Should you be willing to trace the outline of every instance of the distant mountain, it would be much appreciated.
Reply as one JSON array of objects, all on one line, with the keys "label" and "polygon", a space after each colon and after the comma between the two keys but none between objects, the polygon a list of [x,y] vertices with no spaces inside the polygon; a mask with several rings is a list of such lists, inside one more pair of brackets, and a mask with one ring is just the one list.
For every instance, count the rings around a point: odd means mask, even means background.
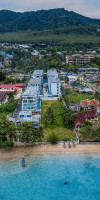
[{"label": "distant mountain", "polygon": [[62,9],[56,9],[44,10],[28,12],[20,13],[12,12],[14,11],[2,10],[0,12],[0,32],[2,33],[6,32],[25,31],[30,30],[37,31],[41,31],[48,30],[53,31],[59,34],[59,33],[63,33],[67,34],[71,32],[80,33],[84,32],[88,33],[92,33],[97,32],[97,28],[100,28],[100,20],[98,19],[93,19],[86,17],[85,17],[74,12],[65,10],[66,9],[60,8]]}]

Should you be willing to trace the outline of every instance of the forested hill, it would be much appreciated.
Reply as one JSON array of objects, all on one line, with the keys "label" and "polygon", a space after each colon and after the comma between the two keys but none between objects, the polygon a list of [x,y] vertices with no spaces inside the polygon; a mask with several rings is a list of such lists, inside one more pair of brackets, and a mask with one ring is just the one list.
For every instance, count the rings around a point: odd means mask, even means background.
[{"label": "forested hill", "polygon": [[64,33],[66,34],[72,31],[76,33],[76,32],[80,32],[80,33],[84,31],[88,33],[92,32],[96,32],[98,27],[100,26],[100,20],[93,19],[86,17],[83,16],[71,11],[68,11],[62,8],[63,9],[56,9],[44,10],[28,12],[20,13],[12,12],[14,11],[2,10],[0,12],[0,32],[2,33],[7,32],[24,31],[29,30],[38,31],[47,30],[51,30],[58,33]]}]

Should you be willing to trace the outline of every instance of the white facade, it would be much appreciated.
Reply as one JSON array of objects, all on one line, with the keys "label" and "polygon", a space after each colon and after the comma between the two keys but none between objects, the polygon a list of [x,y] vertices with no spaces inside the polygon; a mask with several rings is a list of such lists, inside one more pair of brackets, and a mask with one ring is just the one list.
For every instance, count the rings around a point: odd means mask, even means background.
[{"label": "white facade", "polygon": [[19,119],[18,117],[17,123],[26,122],[26,121],[29,122],[33,122],[34,126],[38,127],[40,124],[40,118],[41,118],[40,114],[35,115],[31,112],[33,111],[21,111],[19,114]]},{"label": "white facade", "polygon": [[53,96],[60,97],[61,95],[61,82],[59,78],[58,79],[58,74],[56,70],[54,69],[52,70],[48,70],[47,74],[48,80],[48,88],[49,94]]},{"label": "white facade", "polygon": [[41,81],[41,85],[43,81],[43,70],[35,70],[32,76],[33,80],[35,78],[39,78]]},{"label": "white facade", "polygon": [[79,76],[70,75],[72,76],[68,76],[69,80],[70,83],[76,81],[78,77]]},{"label": "white facade", "polygon": [[39,92],[39,87],[38,86],[36,87],[37,86],[32,87],[31,86],[27,87],[27,88],[23,94],[22,97],[22,110],[36,110],[37,106],[38,99],[39,97],[38,98]]}]

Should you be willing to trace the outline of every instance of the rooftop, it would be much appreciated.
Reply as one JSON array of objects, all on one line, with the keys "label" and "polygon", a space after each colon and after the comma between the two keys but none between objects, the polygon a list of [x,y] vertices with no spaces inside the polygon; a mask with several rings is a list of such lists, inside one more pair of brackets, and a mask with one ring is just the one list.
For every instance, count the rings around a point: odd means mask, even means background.
[{"label": "rooftop", "polygon": [[83,105],[99,105],[99,102],[94,99],[90,100],[82,100],[81,103]]},{"label": "rooftop", "polygon": [[39,87],[37,86],[31,87],[33,86],[28,86],[22,96],[37,96],[39,89]]},{"label": "rooftop", "polygon": [[25,86],[22,84],[7,84],[3,85],[0,85],[0,88],[23,88]]},{"label": "rooftop", "polygon": [[33,76],[36,75],[42,75],[43,74],[43,70],[34,70],[33,75]]},{"label": "rooftop", "polygon": [[31,80],[30,78],[29,85],[32,84],[41,84],[41,79],[39,78],[32,78]]},{"label": "rooftop", "polygon": [[49,81],[52,83],[60,83],[61,82],[59,78],[49,78]]},{"label": "rooftop", "polygon": [[48,70],[47,73],[49,76],[52,75],[57,75],[58,76],[57,70],[55,69],[50,69],[52,70]]}]

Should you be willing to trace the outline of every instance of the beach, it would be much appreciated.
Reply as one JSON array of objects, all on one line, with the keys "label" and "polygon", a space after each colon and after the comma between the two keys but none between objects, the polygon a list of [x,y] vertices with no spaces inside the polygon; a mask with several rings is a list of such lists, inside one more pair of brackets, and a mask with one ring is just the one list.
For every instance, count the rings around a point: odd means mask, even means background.
[{"label": "beach", "polygon": [[0,161],[12,160],[13,159],[19,158],[23,156],[31,155],[35,155],[50,154],[71,154],[82,153],[86,154],[91,153],[100,153],[100,144],[78,144],[74,147],[71,147],[69,150],[68,146],[65,148],[64,148],[62,143],[56,145],[46,144],[44,146],[44,144],[32,146],[28,146],[14,147],[11,149],[10,150],[0,149]]}]

